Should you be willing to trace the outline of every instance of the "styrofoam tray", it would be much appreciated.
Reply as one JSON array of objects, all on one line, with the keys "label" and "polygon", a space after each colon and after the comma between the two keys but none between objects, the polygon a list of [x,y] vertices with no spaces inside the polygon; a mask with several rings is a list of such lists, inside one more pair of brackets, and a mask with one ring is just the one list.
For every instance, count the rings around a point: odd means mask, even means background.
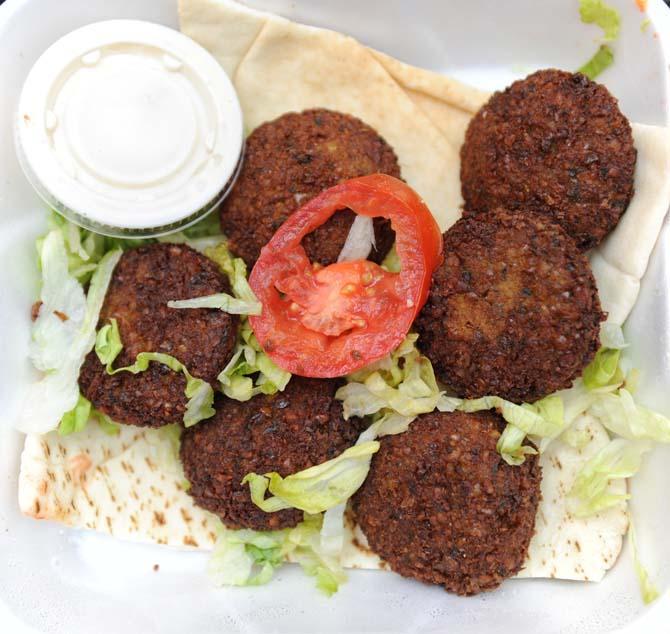
[{"label": "styrofoam tray", "polygon": [[[176,0],[7,0],[0,11],[0,353],[0,632],[143,632],[395,632],[420,631],[550,633],[625,631],[650,633],[669,631],[670,599],[667,593],[649,609],[642,605],[627,549],[601,584],[530,580],[506,582],[499,591],[466,599],[387,573],[355,571],[334,599],[324,599],[298,571],[286,566],[269,586],[255,589],[213,589],[204,573],[207,556],[121,542],[107,537],[21,517],[15,495],[22,437],[11,429],[28,371],[26,359],[30,305],[35,295],[37,279],[33,240],[44,228],[44,210],[20,171],[14,155],[12,132],[13,112],[23,79],[38,55],[58,37],[83,24],[109,18],[140,18],[177,27]],[[594,52],[599,29],[580,23],[576,0],[453,1],[259,0],[247,3],[302,22],[338,29],[407,62],[441,71],[489,90],[540,67],[576,68]],[[668,57],[663,54],[662,41],[670,41],[670,13],[660,0],[650,0],[648,14],[654,24],[644,32],[639,27],[644,18],[633,0],[608,0],[622,11],[622,38],[615,44],[616,64],[600,78],[620,100],[623,111],[632,121],[668,125]],[[644,373],[639,400],[670,415],[670,228],[666,223],[646,276],[638,303],[626,326],[632,360]],[[670,539],[667,528],[667,492],[670,488],[670,450],[656,449],[633,484],[634,508],[644,561],[661,587],[670,586]]]}]

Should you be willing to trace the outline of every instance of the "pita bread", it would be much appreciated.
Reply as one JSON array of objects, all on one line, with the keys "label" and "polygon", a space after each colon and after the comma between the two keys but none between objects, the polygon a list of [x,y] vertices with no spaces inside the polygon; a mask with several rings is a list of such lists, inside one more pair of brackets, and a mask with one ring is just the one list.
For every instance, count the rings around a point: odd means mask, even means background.
[{"label": "pita bread", "polygon": [[[408,66],[381,53],[367,49],[346,35],[297,24],[273,15],[249,9],[231,0],[180,0],[181,30],[207,48],[227,70],[238,90],[248,130],[287,111],[320,106],[352,113],[377,129],[396,150],[405,180],[423,196],[444,230],[460,217],[459,150],[470,118],[489,95],[438,74]],[[194,505],[184,489],[180,470],[163,468],[171,462],[160,459],[173,451],[168,437],[160,431],[122,427],[119,436],[109,437],[92,421],[84,432],[63,438],[55,432],[42,436],[28,436],[22,458],[19,491],[20,508],[26,515],[106,532],[125,539],[207,549],[214,544],[216,519]],[[591,441],[579,452],[557,439],[540,459],[543,466],[543,497],[523,576],[600,580],[618,555],[627,525],[625,506],[582,520],[571,517],[564,500],[581,465],[608,441],[607,431],[593,418],[584,417],[577,423],[590,431]],[[667,129],[634,125],[634,135],[639,154],[635,197],[619,226],[591,257],[604,306],[614,322],[622,323],[634,305],[644,271],[670,200],[670,134]],[[365,538],[356,527],[349,526],[343,562],[349,567],[380,568],[386,565],[365,547]],[[624,480],[612,482],[612,489],[625,490]]]}]

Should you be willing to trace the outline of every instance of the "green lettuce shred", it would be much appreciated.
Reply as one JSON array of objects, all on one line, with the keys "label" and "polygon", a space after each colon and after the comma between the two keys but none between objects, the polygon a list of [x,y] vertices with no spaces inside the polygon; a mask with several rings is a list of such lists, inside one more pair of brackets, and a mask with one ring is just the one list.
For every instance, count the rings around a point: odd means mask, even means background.
[{"label": "green lettuce shred", "polygon": [[622,494],[612,493],[609,488],[610,482],[615,479],[629,478],[635,474],[640,468],[643,455],[651,449],[651,444],[646,441],[631,441],[621,438],[614,438],[583,465],[578,474],[569,495],[569,509],[578,517],[586,517],[621,504],[631,497],[628,493]]},{"label": "green lettuce shred", "polygon": [[117,320],[111,317],[110,322],[99,329],[96,336],[95,349],[96,354],[101,363],[111,369],[113,363],[122,350],[123,346],[120,336]]},{"label": "green lettuce shred", "polygon": [[632,517],[629,512],[628,516],[629,520],[628,537],[630,547],[633,560],[634,569],[637,577],[643,602],[647,605],[653,602],[661,595],[656,585],[651,580],[648,572],[641,562],[637,545],[637,537],[635,528]]},{"label": "green lettuce shred", "polygon": [[321,548],[320,533],[323,519],[321,515],[311,515],[305,514],[304,521],[294,528],[275,531],[260,532],[246,529],[234,531],[225,529],[220,522],[218,526],[218,539],[208,566],[208,574],[216,586],[250,586],[266,584],[273,576],[275,571],[287,561],[292,561],[300,564],[305,573],[315,578],[317,588],[330,597],[347,578],[337,558],[325,554]]},{"label": "green lettuce shred", "polygon": [[112,274],[121,254],[119,250],[108,252],[100,259],[90,277],[87,294],[69,269],[68,254],[63,233],[53,229],[40,242],[40,266],[42,270],[42,283],[39,313],[32,327],[30,347],[30,358],[33,364],[41,373],[41,377],[30,385],[15,427],[26,433],[46,433],[58,427],[63,416],[73,424],[68,412],[77,408],[79,396],[78,379],[81,365],[94,344],[96,335],[95,331],[101,308]]},{"label": "green lettuce shred", "polygon": [[587,389],[595,389],[609,385],[613,383],[622,383],[623,377],[619,369],[620,349],[601,348],[596,354],[594,359],[585,369],[583,373],[583,380],[584,384]]},{"label": "green lettuce shred", "polygon": [[593,81],[613,63],[614,57],[612,49],[606,45],[601,45],[595,54],[584,64],[577,70]]},{"label": "green lettuce shred", "polygon": [[260,315],[262,308],[260,301],[252,302],[246,301],[233,297],[226,293],[218,293],[186,300],[172,300],[167,303],[168,307],[178,309],[211,308],[215,308],[227,313],[237,315]]},{"label": "green lettuce shred", "polygon": [[589,24],[594,23],[603,30],[603,41],[613,41],[618,37],[620,30],[620,23],[621,21],[619,11],[603,2],[603,0],[580,0],[580,15],[582,22]]},{"label": "green lettuce shred", "polygon": [[227,276],[230,282],[234,297],[226,293],[222,293],[185,300],[168,301],[168,307],[181,309],[194,308],[217,308],[227,313],[241,315],[260,315],[263,306],[256,297],[248,283],[246,265],[241,258],[234,258],[230,253],[224,240],[218,244],[204,249],[204,253],[207,257],[216,262]]},{"label": "green lettuce shred", "polygon": [[[67,249],[68,261],[68,269],[71,275],[77,279],[81,284],[87,284],[101,259],[111,251],[124,250],[155,241],[148,239],[127,239],[107,237],[81,227],[67,220],[56,212],[52,212],[48,217],[49,231],[57,231],[62,235]],[[38,252],[40,251],[44,238],[38,238],[37,243]]]},{"label": "green lettuce shred", "polygon": [[[373,415],[391,421],[402,429],[407,427],[416,416],[434,411],[462,411],[473,412],[497,408],[509,424],[499,440],[498,449],[504,459],[510,464],[521,464],[528,453],[537,453],[536,448],[522,444],[529,434],[536,440],[556,438],[565,427],[568,414],[571,421],[586,407],[575,407],[573,402],[560,394],[549,396],[533,404],[515,404],[496,396],[488,396],[473,400],[467,400],[448,396],[438,385],[430,361],[417,350],[416,343],[419,335],[410,333],[397,349],[383,359],[347,377],[348,383],[337,391],[336,397],[343,401],[343,412],[345,418]],[[386,418],[393,413],[393,418]]]},{"label": "green lettuce shred", "polygon": [[58,430],[59,435],[64,436],[84,430],[90,420],[95,420],[103,432],[108,435],[117,435],[120,431],[119,425],[111,420],[107,415],[93,408],[91,403],[80,393],[78,401],[75,407],[64,415],[59,423]]},{"label": "green lettuce shred", "polygon": [[[618,11],[601,0],[580,0],[580,15],[582,22],[589,24],[595,24],[603,30],[603,42],[612,42],[619,36],[621,19]],[[590,60],[578,69],[592,81],[613,63],[614,57],[612,49],[606,44],[602,44]]]},{"label": "green lettuce shred", "polygon": [[393,273],[399,273],[401,269],[401,265],[399,255],[398,257],[395,242],[381,263],[381,267],[387,271]]},{"label": "green lettuce shred", "polygon": [[237,342],[232,358],[218,376],[218,380],[225,395],[239,401],[246,401],[259,394],[274,394],[285,389],[291,377],[290,373],[278,367],[261,348],[246,318],[243,318],[238,332]]},{"label": "green lettuce shred", "polygon": [[[357,491],[367,476],[372,455],[379,450],[379,442],[372,440],[351,446],[333,459],[283,478],[276,471],[260,475],[251,472],[244,477],[242,484],[249,483],[252,501],[265,512],[274,512],[289,508],[296,508],[311,514],[317,514],[344,503]],[[273,497],[264,498],[268,491]]]},{"label": "green lettuce shred", "polygon": [[444,394],[438,386],[430,361],[420,353],[416,347],[418,335],[410,333],[400,345],[391,354],[377,362],[347,377],[348,384],[338,390],[336,397],[343,401],[343,412],[346,419],[355,416],[360,417],[374,414],[383,409],[390,409],[403,416],[415,416],[433,411]]},{"label": "green lettuce shred", "polygon": [[670,443],[670,419],[660,414],[637,404],[632,395],[624,386],[615,392],[603,394],[594,402],[590,409],[590,413],[597,417],[608,430],[626,439],[633,440],[651,440],[664,443]]},{"label": "green lettuce shred", "polygon": [[185,394],[188,400],[183,419],[184,427],[190,427],[205,419],[214,415],[215,411],[213,407],[214,393],[210,384],[202,379],[193,377],[185,366],[173,356],[165,353],[151,352],[140,352],[133,364],[124,367],[113,369],[112,364],[122,349],[122,345],[118,328],[114,320],[99,329],[96,339],[95,350],[101,363],[106,366],[106,371],[110,376],[122,372],[129,372],[133,374],[138,374],[147,370],[151,362],[159,362],[175,372],[181,372],[186,380]]},{"label": "green lettuce shred", "polygon": [[80,393],[76,406],[71,410],[64,414],[59,424],[58,429],[59,435],[64,436],[81,431],[86,427],[91,415],[91,403],[84,397]]},{"label": "green lettuce shred", "polygon": [[114,422],[110,417],[103,413],[98,410],[93,410],[93,416],[97,422],[102,431],[106,434],[110,436],[118,435],[120,432],[120,425]]}]

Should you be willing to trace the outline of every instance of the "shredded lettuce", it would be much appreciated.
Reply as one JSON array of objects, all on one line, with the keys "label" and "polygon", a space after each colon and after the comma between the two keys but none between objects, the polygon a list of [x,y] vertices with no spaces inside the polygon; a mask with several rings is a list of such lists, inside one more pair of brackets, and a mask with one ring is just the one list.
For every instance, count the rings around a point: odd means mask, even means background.
[{"label": "shredded lettuce", "polygon": [[263,307],[256,297],[248,283],[246,265],[241,258],[234,258],[230,253],[224,240],[218,244],[207,248],[204,252],[206,256],[216,262],[227,276],[230,282],[234,297],[226,293],[222,293],[185,300],[168,301],[168,307],[179,309],[198,308],[217,308],[231,314],[246,315],[259,315]]},{"label": "shredded lettuce", "polygon": [[385,257],[380,266],[389,272],[394,273],[399,273],[401,269],[401,265],[399,257],[397,253],[396,247],[395,242]]},{"label": "shredded lettuce", "polygon": [[119,424],[114,422],[110,417],[103,413],[98,410],[93,410],[92,414],[102,431],[106,434],[110,436],[117,435],[120,433],[120,428]]},{"label": "shredded lettuce", "polygon": [[91,420],[95,420],[103,432],[108,435],[117,435],[120,431],[119,425],[111,420],[107,415],[93,408],[91,403],[84,396],[80,394],[77,403],[73,409],[65,413],[62,418],[58,427],[58,431],[59,435],[64,436],[77,432],[83,431]]},{"label": "shredded lettuce", "polygon": [[623,379],[619,369],[620,349],[601,348],[596,354],[594,359],[585,369],[583,373],[583,380],[584,384],[587,389],[594,389],[608,385],[612,383],[622,383]]},{"label": "shredded lettuce", "polygon": [[600,327],[600,340],[602,348],[623,349],[627,347],[621,326],[612,322],[603,322]]},{"label": "shredded lettuce", "polygon": [[110,376],[122,372],[129,372],[133,374],[138,374],[147,370],[150,362],[159,362],[175,372],[181,372],[186,380],[185,394],[188,400],[183,420],[185,426],[190,427],[205,419],[214,415],[215,411],[213,407],[214,393],[212,387],[207,381],[192,376],[184,364],[171,355],[165,353],[151,352],[140,352],[137,356],[134,363],[128,366],[114,369],[111,365],[123,348],[115,319],[100,329],[96,338],[95,351],[101,363],[106,366],[106,371]]},{"label": "shredded lettuce", "polygon": [[247,279],[247,272],[246,265],[241,258],[234,258],[228,249],[225,240],[214,247],[206,249],[205,255],[219,265],[230,281],[231,287],[236,298],[252,303],[258,303],[258,300],[249,285]]},{"label": "shredded lettuce", "polygon": [[218,293],[213,295],[203,296],[186,300],[173,300],[168,302],[168,307],[178,309],[209,308],[216,308],[226,313],[238,315],[260,315],[262,308],[260,301],[251,302],[235,298],[226,293]]},{"label": "shredded lettuce", "polygon": [[597,77],[613,63],[614,57],[612,50],[608,45],[601,45],[595,54],[584,64],[577,70],[589,78],[589,79],[593,80]]},{"label": "shredded lettuce", "polygon": [[100,259],[91,277],[87,296],[68,268],[68,256],[62,231],[53,230],[41,241],[40,258],[43,280],[40,298],[42,302],[37,320],[33,326],[33,339],[31,349],[31,358],[36,367],[44,373],[42,377],[30,386],[17,426],[19,430],[29,433],[45,433],[56,428],[65,414],[76,407],[79,398],[78,379],[80,367],[95,341],[95,330],[102,304],[115,266],[122,253],[118,250],[109,252]]},{"label": "shredded lettuce", "polygon": [[670,444],[670,419],[658,413],[636,404],[630,392],[622,387],[614,393],[602,394],[593,404],[590,409],[591,413],[598,418],[607,429],[621,437],[631,440],[651,440]]},{"label": "shredded lettuce", "polygon": [[120,336],[117,319],[111,318],[109,323],[100,328],[96,336],[95,349],[96,354],[101,363],[111,369],[113,363],[122,350],[123,346]]},{"label": "shredded lettuce", "polygon": [[[49,233],[56,232],[62,236],[66,247],[69,273],[82,285],[89,281],[99,262],[109,251],[125,250],[155,241],[151,239],[128,239],[108,237],[83,228],[67,220],[53,211],[48,217]],[[41,252],[43,242],[47,238],[43,237],[37,240],[38,253]]]},{"label": "shredded lettuce", "polygon": [[[323,463],[285,477],[280,476],[276,471],[260,475],[251,472],[244,477],[242,484],[249,483],[252,501],[265,512],[274,512],[289,508],[296,508],[311,514],[320,513],[345,502],[356,492],[366,478],[369,468],[371,457],[379,448],[379,442],[371,440],[350,447],[336,457]],[[271,493],[273,497],[265,498],[267,492]]]},{"label": "shredded lettuce", "polygon": [[603,2],[603,0],[580,0],[580,16],[583,23],[593,23],[600,27],[603,31],[603,37],[604,41],[613,41],[618,37],[620,29],[620,16],[619,11]]},{"label": "shredded lettuce", "polygon": [[243,318],[240,326],[235,350],[231,359],[218,376],[224,394],[230,398],[240,401],[246,401],[259,394],[272,394],[284,390],[291,377],[290,373],[280,368],[265,354],[252,331],[247,319]]},{"label": "shredded lettuce", "polygon": [[81,431],[86,427],[91,415],[91,403],[80,394],[77,403],[73,409],[65,413],[61,419],[58,428],[58,433],[62,436]]},{"label": "shredded lettuce", "polygon": [[[618,11],[601,0],[580,0],[580,16],[583,23],[594,23],[603,30],[603,42],[611,42],[618,37],[620,29],[620,15]],[[606,44],[602,44],[592,58],[577,70],[593,80],[613,63],[614,57],[612,49]]]},{"label": "shredded lettuce", "polygon": [[618,505],[630,498],[630,494],[613,494],[608,488],[612,479],[628,478],[635,474],[640,468],[643,455],[651,449],[651,444],[646,441],[631,441],[621,438],[615,438],[602,448],[599,452],[589,459],[579,471],[569,495],[569,509],[578,517],[585,517]]},{"label": "shredded lettuce", "polygon": [[294,528],[275,531],[260,532],[246,529],[234,531],[225,529],[221,523],[218,527],[218,539],[208,566],[209,575],[215,585],[251,586],[265,584],[273,577],[275,570],[288,560],[298,563],[308,575],[315,577],[317,588],[329,596],[338,590],[339,585],[347,579],[337,559],[326,554],[321,550],[320,533],[323,518],[319,515],[306,515],[303,522]]},{"label": "shredded lettuce", "polygon": [[649,604],[656,600],[661,594],[655,585],[650,579],[648,572],[640,560],[637,544],[637,538],[632,516],[628,513],[629,520],[628,537],[630,547],[633,560],[634,569],[637,576],[641,594],[644,603]]},{"label": "shredded lettuce", "polygon": [[415,345],[419,335],[410,333],[400,345],[391,354],[379,361],[349,376],[349,383],[338,390],[336,397],[343,401],[343,412],[346,419],[352,416],[364,416],[376,413],[385,408],[390,409],[404,416],[413,416],[433,411],[437,406],[443,393],[438,386],[430,361],[419,352]]},{"label": "shredded lettuce", "polygon": [[[516,404],[493,395],[471,400],[449,397],[436,381],[430,361],[416,349],[417,334],[410,334],[396,350],[385,358],[347,377],[348,384],[339,389],[336,396],[343,401],[344,417],[369,416],[384,417],[392,413],[405,429],[417,415],[435,410],[473,412],[492,409],[498,410],[508,424],[498,442],[498,451],[506,462],[512,465],[522,464],[526,455],[545,451],[554,439],[568,432],[576,419],[585,412],[597,416],[609,430],[629,439],[648,439],[670,442],[670,420],[635,404],[627,389],[631,378],[625,377],[619,366],[620,351],[625,345],[620,327],[612,325],[601,331],[602,341],[613,347],[602,348],[585,371],[583,379],[576,380],[571,388],[557,392],[531,404]],[[581,442],[568,434],[563,436],[571,442]],[[528,437],[534,445],[524,444]]]},{"label": "shredded lettuce", "polygon": [[[533,447],[523,445],[526,436],[530,435],[537,440],[545,438],[552,439],[560,434],[566,423],[564,398],[559,395],[552,395],[533,404],[517,405],[496,396],[488,396],[473,400],[468,400],[447,396],[437,383],[430,361],[416,349],[417,334],[409,334],[400,346],[392,353],[383,359],[347,377],[349,383],[338,390],[336,397],[343,401],[343,417],[378,415],[388,424],[399,424],[400,429],[406,428],[416,416],[436,410],[473,412],[497,408],[509,424],[498,443],[498,450],[509,464],[522,464],[525,454],[537,452]],[[571,408],[570,417],[576,417],[582,408]],[[394,418],[386,418],[391,414],[395,414]]]}]

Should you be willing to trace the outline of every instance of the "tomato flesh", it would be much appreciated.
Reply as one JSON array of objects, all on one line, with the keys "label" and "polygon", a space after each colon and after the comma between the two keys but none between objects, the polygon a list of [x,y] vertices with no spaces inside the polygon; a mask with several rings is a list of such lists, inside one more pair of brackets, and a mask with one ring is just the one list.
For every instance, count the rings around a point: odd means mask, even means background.
[{"label": "tomato flesh", "polygon": [[[299,375],[317,377],[334,377],[348,374],[388,354],[404,339],[417,313],[426,301],[432,273],[441,260],[442,240],[440,231],[430,212],[418,195],[406,184],[390,176],[377,174],[347,181],[325,191],[292,214],[263,249],[249,279],[250,284],[264,307],[260,316],[250,316],[250,323],[261,346],[280,367]],[[401,264],[400,273],[390,273],[368,260],[336,263],[325,267],[317,267],[310,263],[301,244],[302,238],[322,224],[336,211],[346,207],[361,215],[389,218],[396,233],[396,248]]]}]

